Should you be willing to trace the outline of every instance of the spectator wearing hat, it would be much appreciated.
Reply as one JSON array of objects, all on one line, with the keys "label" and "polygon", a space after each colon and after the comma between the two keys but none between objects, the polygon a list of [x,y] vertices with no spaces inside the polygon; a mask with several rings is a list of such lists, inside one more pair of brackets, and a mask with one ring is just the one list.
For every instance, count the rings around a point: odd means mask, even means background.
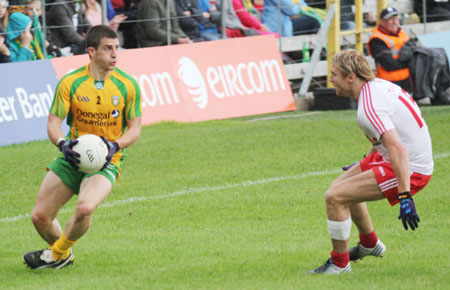
[{"label": "spectator wearing hat", "polygon": [[389,7],[381,11],[379,25],[375,27],[369,40],[368,45],[370,55],[375,59],[377,71],[375,76],[393,82],[412,94],[415,100],[421,105],[432,104],[450,104],[450,71],[448,58],[443,48],[431,48],[419,47],[409,40],[408,36],[400,27],[397,10],[391,7]]},{"label": "spectator wearing hat", "polygon": [[10,50],[10,57],[12,62],[16,62],[34,60],[38,59],[36,51],[36,45],[34,41],[30,30],[31,26],[31,19],[23,13],[19,12],[13,12],[10,16],[9,22],[7,28],[6,40]]},{"label": "spectator wearing hat", "polygon": [[408,92],[412,92],[412,87],[410,78],[409,61],[402,60],[399,56],[399,51],[409,40],[408,35],[401,29],[399,19],[399,13],[394,7],[386,7],[380,14],[380,20],[378,25],[373,29],[372,34],[368,42],[368,50],[370,55],[375,59],[376,67],[376,77],[388,80],[398,85]]}]

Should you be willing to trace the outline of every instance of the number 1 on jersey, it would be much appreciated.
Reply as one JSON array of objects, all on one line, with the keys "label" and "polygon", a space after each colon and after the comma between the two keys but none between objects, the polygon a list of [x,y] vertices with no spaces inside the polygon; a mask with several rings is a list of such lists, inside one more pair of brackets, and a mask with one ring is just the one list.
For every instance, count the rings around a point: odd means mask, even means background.
[{"label": "number 1 on jersey", "polygon": [[423,123],[422,118],[420,115],[420,111],[418,111],[418,108],[414,101],[412,97],[404,91],[402,89],[402,94],[400,95],[399,96],[400,101],[408,108],[411,113],[421,129],[423,127]]}]

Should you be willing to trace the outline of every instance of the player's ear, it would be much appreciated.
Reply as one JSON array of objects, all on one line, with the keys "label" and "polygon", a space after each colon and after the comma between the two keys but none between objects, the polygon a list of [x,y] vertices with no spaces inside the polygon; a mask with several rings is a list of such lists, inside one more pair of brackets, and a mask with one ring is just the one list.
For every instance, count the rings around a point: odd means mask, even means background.
[{"label": "player's ear", "polygon": [[89,47],[87,48],[89,56],[92,57],[95,51],[95,48],[93,47]]},{"label": "player's ear", "polygon": [[351,72],[347,77],[350,82],[354,82],[356,78],[357,78],[355,73],[353,72]]}]

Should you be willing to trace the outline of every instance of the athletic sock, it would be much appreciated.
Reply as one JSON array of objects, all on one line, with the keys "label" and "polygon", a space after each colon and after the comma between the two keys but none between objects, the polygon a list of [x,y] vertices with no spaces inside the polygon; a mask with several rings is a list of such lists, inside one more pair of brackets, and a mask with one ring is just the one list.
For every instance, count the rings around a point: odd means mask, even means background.
[{"label": "athletic sock", "polygon": [[344,253],[339,253],[332,251],[331,252],[331,260],[334,265],[340,268],[344,268],[348,265],[349,261],[349,251],[348,251]]},{"label": "athletic sock", "polygon": [[63,233],[59,239],[55,242],[51,248],[52,250],[53,256],[55,260],[62,259],[66,259],[70,254],[70,248],[78,241],[72,241],[67,239],[64,233]]},{"label": "athletic sock", "polygon": [[372,233],[366,235],[360,234],[359,235],[361,245],[366,248],[371,248],[375,247],[378,240],[378,239],[376,234],[374,230]]}]

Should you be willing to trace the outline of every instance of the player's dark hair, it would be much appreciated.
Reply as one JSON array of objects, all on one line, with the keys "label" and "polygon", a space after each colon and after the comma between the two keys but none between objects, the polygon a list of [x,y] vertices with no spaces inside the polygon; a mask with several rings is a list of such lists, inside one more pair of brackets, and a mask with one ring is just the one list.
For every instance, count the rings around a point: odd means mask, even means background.
[{"label": "player's dark hair", "polygon": [[103,38],[117,39],[118,37],[117,33],[112,29],[108,26],[104,25],[97,25],[90,28],[87,33],[86,39],[86,43],[87,47],[92,47],[96,49],[98,48]]}]

